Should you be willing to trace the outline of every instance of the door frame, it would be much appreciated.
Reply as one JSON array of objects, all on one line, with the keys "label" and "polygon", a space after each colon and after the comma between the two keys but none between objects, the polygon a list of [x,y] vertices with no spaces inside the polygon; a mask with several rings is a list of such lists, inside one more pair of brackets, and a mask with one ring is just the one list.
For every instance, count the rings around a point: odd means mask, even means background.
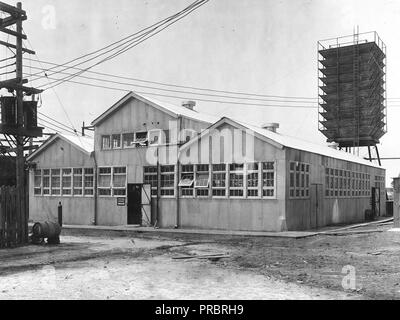
[{"label": "door frame", "polygon": [[319,221],[319,216],[321,216],[323,205],[324,192],[322,183],[310,183],[310,228],[313,229],[318,229],[320,220]]}]

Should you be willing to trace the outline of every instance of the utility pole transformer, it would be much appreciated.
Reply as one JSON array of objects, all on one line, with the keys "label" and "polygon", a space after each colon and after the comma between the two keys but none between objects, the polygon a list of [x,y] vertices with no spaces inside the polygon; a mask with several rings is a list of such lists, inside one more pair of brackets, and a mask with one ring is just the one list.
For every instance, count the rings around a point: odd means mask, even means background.
[{"label": "utility pole transformer", "polygon": [[[24,104],[24,95],[34,95],[43,92],[37,89],[23,86],[29,81],[23,78],[23,53],[35,54],[34,51],[23,48],[23,39],[28,39],[23,32],[22,22],[27,19],[26,12],[22,9],[22,5],[19,1],[16,7],[0,2],[0,11],[10,15],[0,20],[0,32],[16,37],[16,41],[15,45],[4,41],[0,41],[0,45],[7,46],[11,51],[15,49],[16,78],[10,80],[0,81],[0,89],[4,88],[14,95],[15,99],[8,107],[2,105],[2,120],[0,124],[0,134],[14,137],[15,148],[9,148],[10,152],[15,152],[16,156],[16,178],[17,202],[15,215],[20,226],[19,243],[23,244],[28,242],[28,205],[25,169],[24,145],[33,137],[41,137],[43,128],[37,127],[37,123],[35,124],[37,117],[37,112],[36,108],[28,110],[29,106]],[[15,122],[11,121],[5,122],[6,115],[3,115],[4,111],[13,115],[7,119],[15,119]],[[16,25],[16,31],[6,28],[13,25]]]}]

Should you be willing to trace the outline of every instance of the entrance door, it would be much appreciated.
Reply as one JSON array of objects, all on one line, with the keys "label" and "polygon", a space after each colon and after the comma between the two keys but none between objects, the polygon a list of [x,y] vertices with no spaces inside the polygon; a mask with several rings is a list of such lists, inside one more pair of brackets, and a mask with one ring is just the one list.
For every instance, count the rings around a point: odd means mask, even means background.
[{"label": "entrance door", "polygon": [[310,199],[311,203],[310,212],[310,229],[318,229],[319,225],[323,224],[322,218],[323,192],[323,188],[322,184],[311,184],[310,187]]},{"label": "entrance door", "polygon": [[142,185],[140,184],[128,184],[128,207],[127,205],[128,211],[128,225],[141,225],[142,223]]}]

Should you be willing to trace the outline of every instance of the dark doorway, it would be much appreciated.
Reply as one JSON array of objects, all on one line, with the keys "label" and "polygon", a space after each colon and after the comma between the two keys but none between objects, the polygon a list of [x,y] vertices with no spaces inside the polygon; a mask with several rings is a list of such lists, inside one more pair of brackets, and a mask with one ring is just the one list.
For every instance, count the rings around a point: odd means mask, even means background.
[{"label": "dark doorway", "polygon": [[142,185],[140,184],[128,184],[128,225],[141,225],[142,223]]}]

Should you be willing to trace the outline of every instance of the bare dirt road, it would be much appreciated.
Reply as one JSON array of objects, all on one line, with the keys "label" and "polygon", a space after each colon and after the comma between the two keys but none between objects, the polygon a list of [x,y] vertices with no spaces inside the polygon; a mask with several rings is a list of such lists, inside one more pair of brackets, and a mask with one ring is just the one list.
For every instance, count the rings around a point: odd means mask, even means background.
[{"label": "bare dirt road", "polygon": [[[161,236],[153,235],[123,236],[110,233],[99,237],[87,235],[62,235],[62,244],[58,246],[31,246],[0,251],[0,299],[202,299],[358,299],[366,297],[356,292],[347,292],[340,288],[341,279],[337,278],[337,286],[333,286],[334,290],[302,280],[282,277],[275,271],[279,269],[282,275],[288,267],[283,257],[289,251],[294,251],[296,255],[303,255],[302,251],[292,250],[297,247],[290,240],[234,238],[213,236]],[[174,259],[177,257],[207,254],[224,254],[230,257],[214,261],[206,259]],[[278,251],[282,253],[279,259],[275,259]],[[267,261],[270,257],[274,260],[275,265]],[[296,262],[290,267],[298,268]],[[313,262],[309,259],[310,267]],[[318,240],[315,246],[319,247]]]}]

